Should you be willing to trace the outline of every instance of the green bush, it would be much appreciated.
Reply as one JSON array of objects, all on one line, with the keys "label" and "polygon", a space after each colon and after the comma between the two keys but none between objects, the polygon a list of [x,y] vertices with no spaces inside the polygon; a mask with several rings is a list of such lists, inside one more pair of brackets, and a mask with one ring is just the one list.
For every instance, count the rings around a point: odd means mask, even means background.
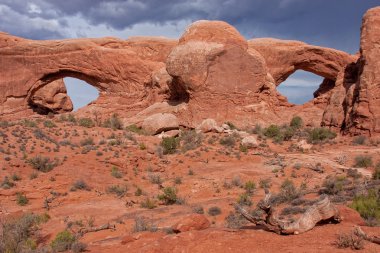
[{"label": "green bush", "polygon": [[247,181],[244,186],[244,188],[247,194],[252,195],[256,189],[256,184],[252,181]]},{"label": "green bush", "polygon": [[201,133],[198,133],[194,130],[190,130],[186,131],[183,131],[180,138],[180,142],[182,151],[184,152],[198,148],[202,143],[203,137]]},{"label": "green bush", "polygon": [[55,162],[51,161],[50,158],[46,157],[43,157],[39,155],[38,156],[28,159],[27,161],[33,168],[38,170],[42,172],[48,172],[52,170],[53,168],[57,166],[56,160]]},{"label": "green bush", "polygon": [[290,123],[290,127],[297,129],[299,129],[303,126],[303,122],[302,118],[298,116],[294,116],[291,121]]},{"label": "green bush", "polygon": [[179,144],[179,139],[175,137],[166,137],[168,138],[163,138],[160,144],[163,149],[163,153],[166,154],[173,154],[177,151]]},{"label": "green bush", "polygon": [[23,206],[27,205],[29,202],[29,201],[25,194],[19,193],[17,193],[16,196],[16,201],[18,205]]},{"label": "green bush", "polygon": [[76,240],[75,236],[68,231],[69,230],[64,230],[56,235],[55,239],[51,242],[51,246],[54,251],[61,252],[69,250]]},{"label": "green bush", "polygon": [[352,208],[359,212],[359,213],[364,219],[373,224],[378,225],[380,221],[380,199],[379,192],[373,189],[368,192],[368,194],[355,196],[351,205],[349,206]]},{"label": "green bush", "polygon": [[239,196],[237,203],[240,205],[250,206],[252,205],[252,201],[250,195],[251,194],[244,193],[240,195]]},{"label": "green bush", "polygon": [[279,126],[275,125],[270,125],[269,127],[264,129],[264,135],[270,138],[272,138],[277,137],[281,135],[281,131]]},{"label": "green bush", "polygon": [[372,157],[371,156],[363,155],[359,155],[355,157],[355,162],[354,167],[359,168],[365,168],[369,167],[373,165]]},{"label": "green bush", "polygon": [[158,195],[158,199],[162,201],[164,201],[165,205],[171,205],[176,203],[178,199],[177,194],[177,189],[173,187],[165,187],[163,190],[163,194]]},{"label": "green bush", "polygon": [[141,128],[134,124],[127,126],[126,129],[128,131],[133,132],[140,135],[144,135],[145,133],[145,131]]},{"label": "green bush", "polygon": [[71,191],[81,190],[85,190],[89,191],[90,189],[90,188],[84,180],[80,179],[80,180],[75,181],[72,186],[71,189]]},{"label": "green bush", "polygon": [[291,139],[295,134],[296,131],[295,128],[291,127],[285,127],[282,132],[283,140],[287,141],[290,140],[291,140]]},{"label": "green bush", "polygon": [[45,120],[47,121],[43,121],[45,122],[43,123],[45,127],[49,128],[53,128],[56,127],[56,124],[53,122],[49,120]]},{"label": "green bush", "polygon": [[141,206],[142,208],[153,209],[156,207],[156,202],[153,200],[149,198],[146,198],[142,203],[141,201]]},{"label": "green bush", "polygon": [[224,146],[231,147],[231,148],[235,146],[236,142],[236,140],[234,136],[230,135],[226,136],[220,139],[220,144]]},{"label": "green bush", "polygon": [[109,186],[106,191],[107,191],[107,193],[111,194],[115,194],[116,196],[120,198],[124,196],[127,192],[128,189],[127,186],[112,185],[113,186]]},{"label": "green bush", "polygon": [[111,173],[112,176],[119,179],[123,177],[123,175],[120,171],[116,166],[112,166]]},{"label": "green bush", "polygon": [[216,216],[221,214],[222,213],[220,208],[216,206],[212,206],[214,207],[210,207],[208,210],[208,214],[211,216]]},{"label": "green bush", "polygon": [[94,127],[95,125],[95,124],[91,118],[80,118],[78,122],[79,126],[90,128]]},{"label": "green bush", "polygon": [[337,134],[326,128],[313,128],[309,133],[309,142],[314,143],[323,141],[331,139],[334,139],[337,135]]}]

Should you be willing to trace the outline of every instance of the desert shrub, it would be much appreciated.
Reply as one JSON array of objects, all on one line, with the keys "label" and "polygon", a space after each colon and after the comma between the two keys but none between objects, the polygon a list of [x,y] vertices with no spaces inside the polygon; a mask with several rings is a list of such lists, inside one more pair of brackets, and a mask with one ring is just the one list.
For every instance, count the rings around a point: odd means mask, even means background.
[{"label": "desert shrub", "polygon": [[107,193],[116,195],[116,196],[121,198],[122,197],[126,194],[128,189],[127,186],[123,185],[125,186],[115,185],[111,185],[113,186],[109,186],[106,191],[107,191]]},{"label": "desert shrub", "polygon": [[6,128],[10,125],[9,122],[5,121],[0,121],[0,127],[2,128]]},{"label": "desert shrub", "polygon": [[15,186],[15,183],[11,181],[10,180],[8,176],[5,176],[3,180],[0,184],[1,188],[5,189],[9,189]]},{"label": "desert shrub", "polygon": [[254,134],[262,134],[262,132],[263,130],[261,125],[260,124],[256,124],[254,128],[253,128],[251,132]]},{"label": "desert shrub", "polygon": [[265,178],[267,179],[261,179],[259,180],[259,184],[260,188],[265,189],[269,189],[271,186],[271,179],[269,178]]},{"label": "desert shrub", "polygon": [[208,214],[211,216],[216,216],[221,214],[222,213],[220,208],[216,206],[212,206],[214,207],[210,207],[208,210]]},{"label": "desert shrub", "polygon": [[237,203],[240,205],[251,206],[253,204],[251,198],[249,194],[245,193],[244,193],[240,195],[239,196]]},{"label": "desert shrub", "polygon": [[22,122],[22,123],[25,127],[29,127],[33,128],[37,127],[37,123],[36,122],[32,120],[24,119]]},{"label": "desert shrub", "polygon": [[338,234],[337,239],[335,242],[336,247],[339,248],[350,248],[354,250],[360,250],[364,248],[363,238],[356,236],[353,232],[346,234]]},{"label": "desert shrub", "polygon": [[173,187],[165,187],[163,190],[163,194],[158,195],[158,199],[164,202],[165,205],[171,205],[177,203],[178,198],[177,193],[177,189]]},{"label": "desert shrub", "polygon": [[354,137],[354,138],[352,142],[354,145],[364,145],[367,139],[365,136],[358,136]]},{"label": "desert shrub", "polygon": [[162,180],[160,175],[158,174],[149,174],[148,177],[149,177],[149,181],[153,184],[158,184],[158,185],[162,184],[163,181]]},{"label": "desert shrub", "polygon": [[156,202],[153,200],[149,198],[146,198],[142,203],[141,201],[141,206],[142,208],[153,209],[156,207]]},{"label": "desert shrub", "polygon": [[123,125],[117,114],[113,114],[110,118],[106,120],[103,124],[104,127],[114,129],[112,130],[122,129],[123,127]]},{"label": "desert shrub", "polygon": [[203,137],[201,133],[198,133],[194,130],[188,130],[190,131],[186,131],[182,132],[180,139],[181,147],[182,151],[184,152],[198,148],[202,143]]},{"label": "desert shrub", "polygon": [[281,184],[280,189],[280,194],[281,194],[288,200],[293,200],[299,197],[301,195],[295,186],[293,181],[289,179],[285,179],[283,183]]},{"label": "desert shrub", "polygon": [[331,195],[335,195],[341,192],[342,191],[346,181],[346,178],[344,177],[329,177],[324,180],[323,185],[324,188],[322,192],[320,192],[326,194]]},{"label": "desert shrub", "polygon": [[227,147],[231,147],[231,148],[235,146],[236,142],[236,140],[233,135],[229,135],[227,136],[226,136],[220,139],[220,144]]},{"label": "desert shrub", "polygon": [[290,140],[292,140],[290,139],[294,136],[296,131],[295,128],[291,127],[285,127],[282,132],[282,136],[283,140],[287,141]]},{"label": "desert shrub", "polygon": [[72,186],[71,189],[71,191],[82,190],[88,190],[86,191],[90,190],[90,188],[84,180],[80,179],[80,180],[75,181]]},{"label": "desert shrub", "polygon": [[202,206],[197,206],[199,205],[195,206],[192,208],[192,211],[195,213],[201,214],[204,214],[204,210]]},{"label": "desert shrub", "polygon": [[134,124],[127,126],[126,129],[127,131],[135,133],[140,134],[140,135],[145,134],[145,131],[141,128]]},{"label": "desert shrub", "polygon": [[281,130],[279,126],[275,125],[270,125],[269,127],[264,129],[264,135],[267,137],[272,138],[279,137],[281,134]]},{"label": "desert shrub", "polygon": [[163,154],[174,154],[179,146],[179,139],[175,137],[166,137],[168,138],[163,138],[160,144],[160,145],[163,149]]},{"label": "desert shrub", "polygon": [[236,187],[240,187],[242,183],[240,176],[237,175],[236,177],[235,175],[231,181],[232,185]]},{"label": "desert shrub", "polygon": [[48,172],[52,170],[53,168],[57,166],[57,161],[51,161],[50,158],[41,156],[42,155],[38,155],[34,157],[27,160],[27,161],[33,168],[38,170],[42,172]]},{"label": "desert shrub", "polygon": [[48,220],[44,215],[40,216],[32,214],[26,214],[18,218],[6,218],[0,220],[0,252],[9,253],[19,253],[28,252],[36,249],[37,245],[36,241],[32,239],[37,232],[39,224]]},{"label": "desert shrub", "polygon": [[90,118],[80,118],[78,121],[78,125],[84,127],[91,128],[95,126],[95,125],[94,121]]},{"label": "desert shrub", "polygon": [[243,226],[247,224],[247,220],[240,214],[236,212],[230,212],[228,216],[225,219],[225,226],[228,228],[234,229],[238,229]]},{"label": "desert shrub", "polygon": [[141,196],[143,193],[142,189],[139,187],[138,186],[135,192],[135,196]]},{"label": "desert shrub", "polygon": [[72,246],[76,240],[75,236],[67,230],[64,230],[56,235],[55,239],[51,242],[51,246],[54,251],[59,252],[67,251],[67,250],[71,249]]},{"label": "desert shrub", "polygon": [[25,194],[21,193],[17,193],[16,196],[16,201],[18,205],[23,206],[27,205],[29,202],[29,201]]},{"label": "desert shrub", "polygon": [[77,253],[86,251],[87,247],[87,244],[77,241],[73,242],[71,246],[71,250],[73,253]]},{"label": "desert shrub", "polygon": [[370,224],[378,225],[380,222],[380,199],[379,192],[374,189],[371,189],[367,194],[359,195],[355,196],[352,203],[350,207],[356,210],[366,221],[372,223]]},{"label": "desert shrub", "polygon": [[369,167],[373,165],[372,157],[367,155],[359,155],[355,157],[355,162],[354,167],[361,168],[365,168]]},{"label": "desert shrub", "polygon": [[140,232],[147,231],[154,232],[158,230],[158,228],[154,225],[152,221],[148,221],[146,218],[142,217],[136,217],[135,219],[135,223],[133,228],[133,232]]},{"label": "desert shrub", "polygon": [[89,137],[84,139],[83,138],[80,142],[80,145],[83,146],[95,145],[94,144],[93,138]]},{"label": "desert shrub", "polygon": [[123,175],[120,171],[116,166],[112,166],[111,171],[111,175],[114,177],[119,179],[123,177]]},{"label": "desert shrub", "polygon": [[45,120],[47,121],[44,121],[43,125],[48,128],[52,128],[56,127],[56,124],[53,122],[49,120]]},{"label": "desert shrub", "polygon": [[373,173],[372,178],[375,180],[380,180],[380,163],[379,161],[375,167],[375,171]]},{"label": "desert shrub", "polygon": [[303,122],[302,118],[298,116],[295,116],[291,119],[290,126],[291,127],[295,129],[299,129],[303,126]]},{"label": "desert shrub", "polygon": [[174,179],[174,183],[177,184],[182,184],[182,178],[181,177],[177,177]]},{"label": "desert shrub", "polygon": [[326,128],[320,127],[322,128],[314,128],[310,130],[309,135],[309,142],[314,143],[323,141],[331,139],[334,139],[337,135],[337,134]]},{"label": "desert shrub", "polygon": [[247,181],[244,186],[244,188],[247,194],[252,195],[256,189],[256,184],[252,181]]}]

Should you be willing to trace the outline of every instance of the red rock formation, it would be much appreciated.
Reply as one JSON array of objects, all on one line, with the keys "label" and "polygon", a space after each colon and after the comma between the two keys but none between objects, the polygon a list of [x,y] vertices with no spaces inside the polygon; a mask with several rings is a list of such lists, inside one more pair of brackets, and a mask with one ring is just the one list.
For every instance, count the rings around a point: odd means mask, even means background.
[{"label": "red rock formation", "polygon": [[355,134],[360,134],[365,133],[369,134],[380,133],[380,60],[380,50],[379,46],[380,36],[380,6],[367,11],[363,18],[363,21],[361,30],[360,53],[360,58],[357,66],[359,75],[358,79],[354,87],[352,87],[346,98],[348,106],[347,105],[346,126],[348,132]]},{"label": "red rock formation", "polygon": [[54,81],[47,85],[37,91],[31,99],[30,104],[34,111],[41,114],[46,114],[50,112],[55,113],[59,113],[70,112],[73,110],[73,106],[72,102],[70,98],[67,94],[67,91],[63,79],[59,79]]}]

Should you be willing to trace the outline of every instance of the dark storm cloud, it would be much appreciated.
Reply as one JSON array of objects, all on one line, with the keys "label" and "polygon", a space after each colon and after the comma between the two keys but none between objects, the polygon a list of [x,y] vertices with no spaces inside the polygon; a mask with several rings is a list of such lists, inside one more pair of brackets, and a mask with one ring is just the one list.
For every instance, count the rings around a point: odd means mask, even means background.
[{"label": "dark storm cloud", "polygon": [[[314,44],[342,49],[352,53],[358,50],[361,18],[364,12],[369,8],[379,5],[379,0],[320,0],[316,1],[308,0],[187,0],[183,1],[165,0],[60,0],[0,0],[0,6],[7,6],[13,13],[24,17],[24,22],[31,19],[40,18],[46,21],[55,21],[62,27],[67,26],[66,20],[73,16],[79,16],[84,19],[90,24],[95,25],[104,24],[115,29],[121,30],[142,23],[164,24],[170,22],[176,22],[180,20],[215,19],[227,21],[238,28],[247,38],[263,36],[302,40]],[[0,29],[16,34],[24,34],[29,38],[33,32],[42,37],[59,37],[66,36],[58,30],[47,29],[43,26],[38,28],[38,22],[21,24],[22,20],[14,19],[14,23],[4,22],[4,15],[0,20]],[[29,31],[23,31],[22,26],[30,27]],[[16,24],[20,27],[21,32],[17,30]]]}]

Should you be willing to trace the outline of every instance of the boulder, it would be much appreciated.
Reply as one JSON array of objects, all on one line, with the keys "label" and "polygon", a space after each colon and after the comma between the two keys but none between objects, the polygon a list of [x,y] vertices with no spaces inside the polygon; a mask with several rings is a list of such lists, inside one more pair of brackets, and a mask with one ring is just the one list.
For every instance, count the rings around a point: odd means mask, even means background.
[{"label": "boulder", "polygon": [[258,143],[255,137],[253,136],[247,136],[242,139],[241,144],[249,148],[257,147],[258,145]]},{"label": "boulder", "polygon": [[189,231],[194,230],[202,230],[206,229],[210,227],[210,223],[209,221],[204,215],[200,214],[190,214],[172,226],[173,231],[177,233]]},{"label": "boulder", "polygon": [[223,131],[223,129],[222,128],[218,126],[217,122],[213,119],[206,119],[202,121],[201,124],[197,126],[197,130],[204,133],[211,132],[217,132],[219,133]]},{"label": "boulder", "polygon": [[168,113],[157,113],[145,118],[142,124],[142,128],[149,134],[153,135],[158,134],[164,131],[167,131],[179,129],[179,123],[177,118],[175,115]]}]

